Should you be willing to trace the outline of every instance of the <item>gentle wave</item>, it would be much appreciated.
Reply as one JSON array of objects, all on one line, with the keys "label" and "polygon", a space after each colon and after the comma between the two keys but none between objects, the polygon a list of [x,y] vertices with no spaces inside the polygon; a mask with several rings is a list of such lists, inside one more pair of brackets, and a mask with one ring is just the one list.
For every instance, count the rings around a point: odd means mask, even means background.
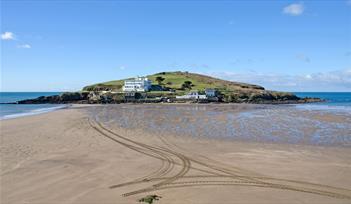
[{"label": "gentle wave", "polygon": [[59,106],[44,108],[40,108],[29,110],[26,112],[16,113],[5,115],[0,116],[0,120],[9,119],[11,119],[21,117],[33,115],[36,115],[44,113],[51,112],[56,110],[61,109],[68,107],[67,105],[57,105]]}]

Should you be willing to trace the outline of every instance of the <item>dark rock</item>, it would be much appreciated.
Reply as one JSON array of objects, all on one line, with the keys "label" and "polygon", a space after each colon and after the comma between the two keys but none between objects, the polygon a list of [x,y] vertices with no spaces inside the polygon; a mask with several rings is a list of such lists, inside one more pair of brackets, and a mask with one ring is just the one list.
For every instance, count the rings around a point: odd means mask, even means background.
[{"label": "dark rock", "polygon": [[69,103],[73,103],[84,100],[87,100],[88,93],[82,92],[66,92],[59,95],[45,96],[41,96],[37,98],[33,99],[22,100],[17,102],[19,104],[52,104]]},{"label": "dark rock", "polygon": [[76,92],[65,92],[60,95],[60,101],[65,102],[73,101],[77,101],[86,99],[84,95],[82,93]]},{"label": "dark rock", "polygon": [[315,98],[305,97],[306,98],[301,98],[301,99],[297,101],[300,103],[314,103],[321,102],[325,102],[325,100],[319,98]]}]

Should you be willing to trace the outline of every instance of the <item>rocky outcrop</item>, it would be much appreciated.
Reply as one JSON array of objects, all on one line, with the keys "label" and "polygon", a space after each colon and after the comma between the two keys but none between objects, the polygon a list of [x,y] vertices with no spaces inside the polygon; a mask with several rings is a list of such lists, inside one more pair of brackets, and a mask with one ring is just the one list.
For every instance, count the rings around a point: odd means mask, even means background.
[{"label": "rocky outcrop", "polygon": [[304,97],[306,98],[301,98],[296,102],[301,103],[315,103],[320,102],[324,102],[326,101],[319,98]]},{"label": "rocky outcrop", "polygon": [[47,96],[41,96],[37,98],[33,99],[22,100],[17,102],[19,104],[55,104],[74,103],[81,102],[88,99],[88,94],[90,93],[84,92],[66,92],[59,95]]},{"label": "rocky outcrop", "polygon": [[59,95],[47,96],[41,96],[37,98],[33,99],[30,99],[22,100],[15,103],[20,104],[62,104],[73,103],[85,104],[114,103],[119,103],[124,102],[124,95],[119,93],[114,93],[103,91],[98,92],[92,91],[88,92],[66,92]]},{"label": "rocky outcrop", "polygon": [[222,99],[223,99],[224,102],[235,103],[258,103],[277,104],[298,103],[309,103],[316,102],[320,102],[324,101],[318,98],[301,98],[291,93],[286,92],[282,92],[268,91],[263,90],[264,91],[246,92],[239,92],[227,95],[224,95]]},{"label": "rocky outcrop", "polygon": [[[53,104],[82,103],[87,104],[116,103],[132,102],[137,103],[155,103],[163,101],[175,101],[175,95],[174,93],[166,95],[154,94],[148,94],[135,93],[132,97],[130,94],[118,93],[102,91],[92,91],[88,92],[66,92],[59,95],[47,96],[43,96],[33,99],[22,100],[17,102],[19,104]],[[247,92],[240,92],[224,95],[218,96],[216,101],[220,102],[233,103],[254,103],[277,104],[306,103],[319,102],[323,101],[318,98],[300,98],[295,95],[291,93],[270,91],[262,90],[263,91]],[[211,102],[211,100],[196,100],[193,102]]]}]

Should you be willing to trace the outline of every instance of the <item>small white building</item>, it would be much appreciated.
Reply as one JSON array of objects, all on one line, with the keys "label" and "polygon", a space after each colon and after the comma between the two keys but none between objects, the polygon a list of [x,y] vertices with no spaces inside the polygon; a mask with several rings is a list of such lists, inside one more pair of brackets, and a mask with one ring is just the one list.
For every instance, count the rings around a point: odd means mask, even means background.
[{"label": "small white building", "polygon": [[207,99],[207,96],[205,95],[200,95],[198,92],[198,91],[193,90],[195,91],[191,91],[187,94],[182,96],[176,96],[176,99]]},{"label": "small white building", "polygon": [[135,77],[137,78],[126,80],[124,82],[123,91],[126,92],[144,92],[149,91],[151,87],[151,85],[152,81],[145,77]]}]

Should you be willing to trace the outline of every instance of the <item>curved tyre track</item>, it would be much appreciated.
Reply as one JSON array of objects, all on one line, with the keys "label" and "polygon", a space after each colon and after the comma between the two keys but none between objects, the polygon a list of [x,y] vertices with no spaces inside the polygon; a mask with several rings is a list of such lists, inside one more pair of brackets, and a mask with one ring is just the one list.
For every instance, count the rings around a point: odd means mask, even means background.
[{"label": "curved tyre track", "polygon": [[[154,147],[141,143],[134,141],[119,135],[106,128],[96,121],[89,121],[89,124],[97,131],[104,136],[122,145],[145,155],[167,161],[168,165],[161,171],[157,170],[155,173],[149,174],[153,177],[159,176],[163,176],[164,174],[169,172],[173,170],[174,165],[174,161],[171,156],[178,158],[181,162],[181,170],[175,175],[159,183],[154,185],[150,188],[146,188],[124,194],[122,195],[127,196],[156,189],[156,188],[161,186],[172,182],[185,175],[189,171],[191,166],[188,158],[176,152],[167,149]],[[141,178],[131,183],[139,182],[139,180],[143,181],[149,178]],[[107,132],[115,136],[115,138],[105,133]],[[118,185],[110,187],[111,188],[121,187]],[[121,139],[125,141],[119,141],[116,137]]]},{"label": "curved tyre track", "polygon": [[[123,196],[127,196],[159,190],[177,188],[200,186],[242,186],[279,189],[331,197],[341,199],[351,199],[351,190],[347,189],[301,181],[268,177],[253,175],[253,173],[240,168],[221,165],[212,160],[202,161],[194,156],[190,157],[173,149],[167,144],[168,148],[164,147],[156,147],[141,143],[122,136],[105,127],[96,120],[89,120],[90,126],[103,136],[117,143],[142,154],[162,161],[159,168],[155,171],[143,177],[130,182],[116,185],[110,187],[111,189],[125,186],[151,182],[159,182],[148,187],[139,189],[134,191],[123,194]],[[194,170],[206,173],[210,175],[199,175],[185,176],[190,170]],[[201,179],[209,179],[211,178],[219,178],[227,180],[198,180]],[[188,181],[179,181],[185,179],[196,179]],[[207,158],[202,156],[202,160]],[[180,169],[174,167],[180,167]]]}]

